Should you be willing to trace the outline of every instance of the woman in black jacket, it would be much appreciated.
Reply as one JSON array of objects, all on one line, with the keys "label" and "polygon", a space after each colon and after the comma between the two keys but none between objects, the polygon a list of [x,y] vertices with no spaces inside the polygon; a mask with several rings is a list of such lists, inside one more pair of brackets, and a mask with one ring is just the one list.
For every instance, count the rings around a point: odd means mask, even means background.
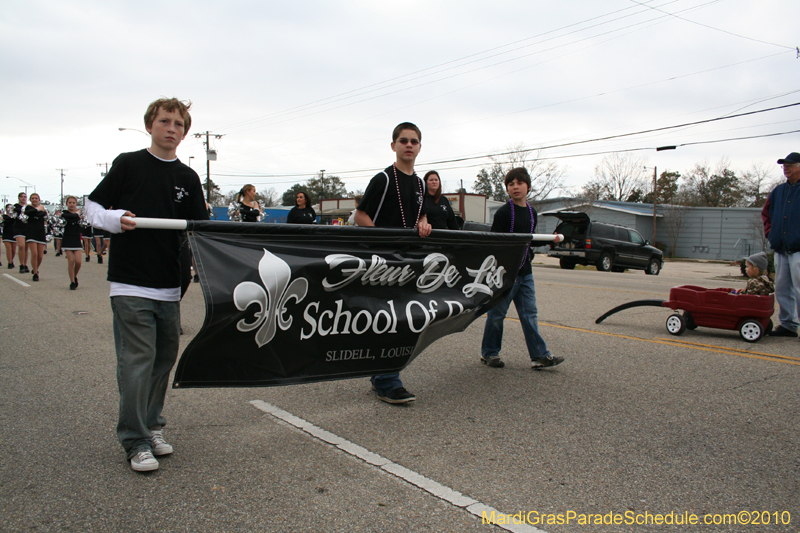
[{"label": "woman in black jacket", "polygon": [[428,221],[433,229],[445,229],[458,230],[459,228],[455,218],[454,212],[448,199],[442,195],[442,190],[440,178],[437,171],[430,171],[425,174],[424,180],[426,184],[426,193],[425,200],[427,204],[427,213]]},{"label": "woman in black jacket", "polygon": [[314,224],[317,216],[311,204],[308,194],[304,191],[299,191],[296,196],[296,206],[290,210],[287,216],[287,223],[296,224]]}]

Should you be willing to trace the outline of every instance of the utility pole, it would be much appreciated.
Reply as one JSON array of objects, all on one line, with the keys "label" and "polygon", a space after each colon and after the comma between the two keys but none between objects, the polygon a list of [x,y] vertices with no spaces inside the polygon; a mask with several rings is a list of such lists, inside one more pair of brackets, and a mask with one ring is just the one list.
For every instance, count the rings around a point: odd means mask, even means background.
[{"label": "utility pole", "polygon": [[320,172],[321,174],[320,181],[321,185],[320,200],[319,204],[320,208],[320,211],[322,211],[322,202],[324,199],[324,174],[325,170],[323,168]]},{"label": "utility pole", "polygon": [[61,198],[60,205],[63,206],[64,204],[64,172],[69,169],[57,169],[55,170],[60,171],[61,181],[61,195],[60,200]]},{"label": "utility pole", "polygon": [[657,166],[654,166],[653,189],[653,224],[652,245],[655,246],[656,240],[656,230],[657,212],[656,208],[657,204],[657,196],[658,192],[657,183]]},{"label": "utility pole", "polygon": [[215,139],[220,139],[225,135],[219,134],[213,134],[208,131],[194,134],[195,138],[201,138],[205,135],[205,141],[203,141],[204,147],[206,148],[207,160],[207,174],[206,181],[207,197],[206,201],[210,206],[211,202],[210,168],[210,161],[214,160],[215,161],[217,157],[216,150],[210,149],[209,138],[213,135]]}]

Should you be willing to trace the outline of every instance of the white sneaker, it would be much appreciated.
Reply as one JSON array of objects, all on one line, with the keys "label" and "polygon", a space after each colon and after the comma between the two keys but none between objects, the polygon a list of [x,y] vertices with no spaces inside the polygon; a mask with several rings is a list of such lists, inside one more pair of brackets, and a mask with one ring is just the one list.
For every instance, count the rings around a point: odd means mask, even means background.
[{"label": "white sneaker", "polygon": [[153,455],[158,456],[168,455],[173,453],[173,447],[165,441],[162,430],[151,430],[151,436],[153,448]]},{"label": "white sneaker", "polygon": [[146,450],[140,452],[130,460],[131,468],[135,471],[141,472],[157,470],[159,468],[159,464],[150,450]]}]

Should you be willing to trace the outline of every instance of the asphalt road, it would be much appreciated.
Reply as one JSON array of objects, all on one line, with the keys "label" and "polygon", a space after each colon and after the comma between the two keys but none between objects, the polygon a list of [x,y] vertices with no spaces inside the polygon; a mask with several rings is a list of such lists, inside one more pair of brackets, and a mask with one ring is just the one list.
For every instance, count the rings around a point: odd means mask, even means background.
[{"label": "asphalt road", "polygon": [[[391,406],[376,400],[366,379],[275,388],[171,390],[167,395],[165,436],[177,449],[153,474],[131,472],[114,434],[117,404],[114,353],[104,265],[84,264],[78,291],[69,291],[65,257],[46,256],[38,284],[2,265],[0,276],[0,411],[0,531],[150,532],[261,531],[433,532],[492,531],[601,532],[634,531],[800,531],[800,387],[800,340],[770,337],[750,345],[735,332],[702,328],[673,337],[664,330],[669,310],[649,307],[623,311],[597,326],[593,320],[614,306],[637,299],[666,298],[670,287],[687,283],[709,287],[742,287],[736,267],[705,263],[668,263],[660,276],[560,270],[546,257],[534,268],[542,333],[552,351],[567,358],[558,368],[536,372],[529,369],[521,329],[511,316],[506,323],[505,369],[489,369],[478,362],[483,318],[461,333],[440,340],[414,361],[402,376],[419,400],[407,406]],[[199,331],[205,308],[198,284],[191,287],[183,304],[184,343]],[[525,517],[529,523],[502,527],[482,523],[480,509]],[[693,514],[702,522],[695,526],[635,524],[664,514],[671,523]],[[536,524],[537,514],[555,514],[554,523]],[[581,525],[580,519],[599,520],[620,523]],[[705,516],[728,525],[702,524]],[[730,524],[733,516],[751,524]]]}]

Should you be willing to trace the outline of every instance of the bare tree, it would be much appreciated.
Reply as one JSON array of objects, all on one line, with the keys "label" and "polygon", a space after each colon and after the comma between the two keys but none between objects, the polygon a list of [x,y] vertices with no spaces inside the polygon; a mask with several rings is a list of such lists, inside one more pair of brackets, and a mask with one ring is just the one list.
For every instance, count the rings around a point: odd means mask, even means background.
[{"label": "bare tree", "polygon": [[681,231],[686,223],[685,219],[689,210],[688,206],[682,205],[664,205],[660,208],[663,215],[663,220],[661,223],[667,233],[669,250],[669,257],[675,257],[677,245]]},{"label": "bare tree", "polygon": [[[504,177],[512,168],[523,167],[527,169],[531,177],[531,190],[528,199],[535,200],[541,200],[546,198],[555,191],[565,188],[565,177],[567,170],[566,166],[562,167],[556,162],[543,159],[541,150],[526,149],[521,142],[508,148],[506,155],[491,158],[493,165],[487,172],[484,168],[478,176],[480,181],[483,177],[482,189],[487,190],[491,187],[493,197],[500,196],[507,200],[504,184]],[[497,186],[498,180],[502,188],[502,194],[498,193]],[[476,181],[476,186],[480,185]]]},{"label": "bare tree", "polygon": [[750,170],[743,172],[741,176],[742,186],[746,205],[750,207],[761,207],[765,204],[769,193],[781,180],[775,178],[772,174],[772,170],[776,167],[766,164],[763,162],[753,163]]},{"label": "bare tree", "polygon": [[599,195],[599,199],[604,200],[627,201],[637,193],[641,195],[648,190],[648,176],[646,168],[647,160],[632,153],[627,152],[623,153],[614,153],[604,156],[600,164],[596,165],[594,177],[583,188],[585,196]]},{"label": "bare tree", "polygon": [[264,188],[263,190],[257,193],[256,200],[260,203],[262,207],[274,207],[278,205],[280,197],[279,193],[273,188]]}]

